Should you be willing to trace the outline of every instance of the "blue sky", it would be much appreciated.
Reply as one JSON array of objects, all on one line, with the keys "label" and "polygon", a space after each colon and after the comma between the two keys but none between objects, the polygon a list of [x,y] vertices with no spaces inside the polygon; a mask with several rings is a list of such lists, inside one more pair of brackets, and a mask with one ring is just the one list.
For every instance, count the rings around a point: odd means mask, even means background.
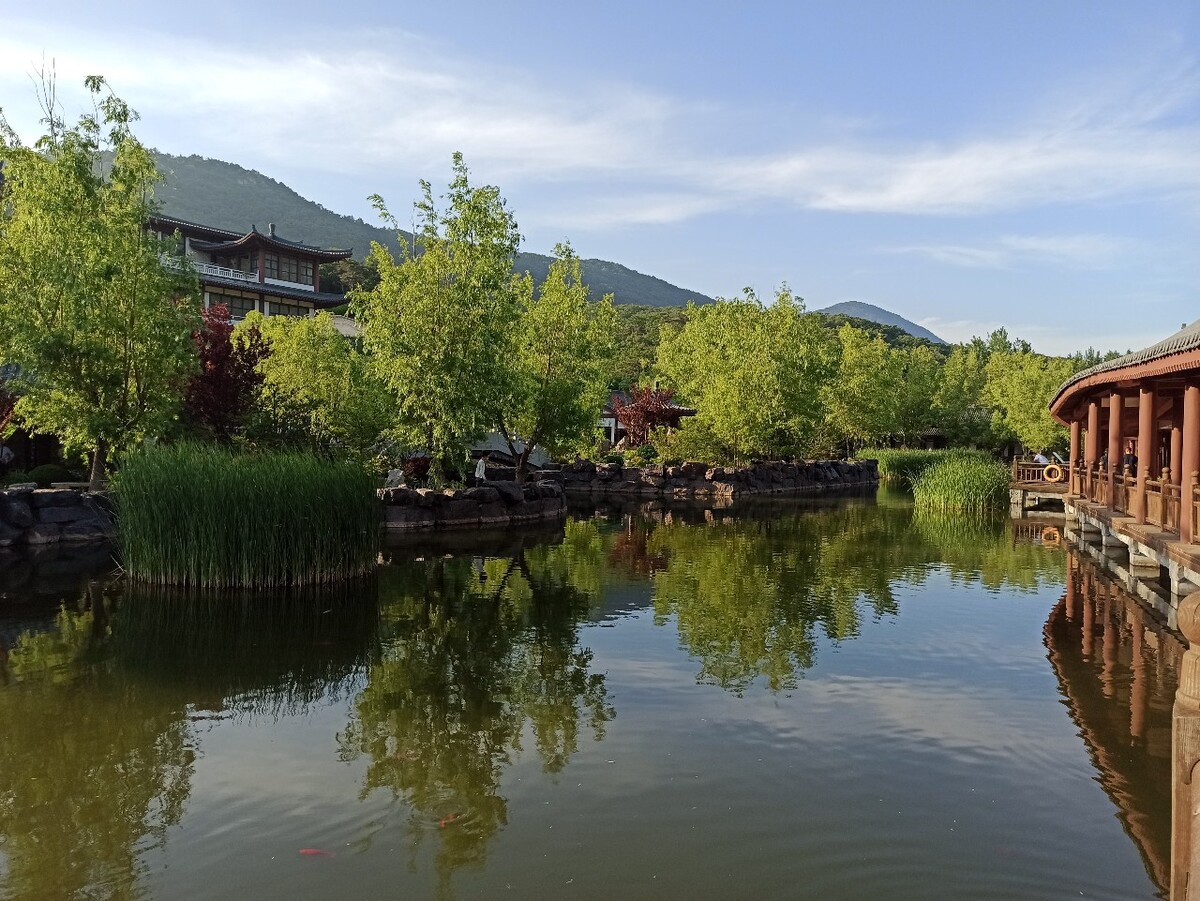
[{"label": "blue sky", "polygon": [[216,157],[259,170],[332,209],[374,220],[365,196],[381,192],[402,219],[422,177],[444,185],[452,151],[462,150],[476,180],[499,185],[517,216],[529,250],[545,252],[567,237],[583,256],[610,259],[709,295],[734,295],[747,285],[768,296],[784,280],[814,309],[850,299],[878,304],[957,341],[1002,325],[1046,352],[1141,347],[1200,315],[1200,3],[1034,2],[651,3],[287,3],[121,4],[119,9],[69,0],[46,6],[0,3],[0,106],[26,141],[39,134],[30,73],[53,59],[67,112],[80,109],[82,76],[102,73],[142,115],[138,135],[163,151]]}]

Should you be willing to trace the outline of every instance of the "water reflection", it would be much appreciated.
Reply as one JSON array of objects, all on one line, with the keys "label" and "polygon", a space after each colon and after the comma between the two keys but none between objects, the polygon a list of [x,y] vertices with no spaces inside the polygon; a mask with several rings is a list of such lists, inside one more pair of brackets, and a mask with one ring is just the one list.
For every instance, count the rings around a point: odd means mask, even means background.
[{"label": "water reflection", "polygon": [[1119,819],[1141,855],[1148,874],[1164,895],[1170,884],[1171,822],[1171,720],[1180,662],[1187,646],[1177,634],[1169,630],[1139,601],[1108,579],[1093,561],[1071,548],[1067,554],[1068,577],[1063,596],[1052,610],[1045,627],[1046,649],[1071,717],[1076,722],[1102,786],[1117,807]]},{"label": "water reflection", "polygon": [[437,557],[391,562],[379,575],[383,640],[378,658],[369,667],[366,686],[354,703],[354,716],[339,738],[343,760],[367,758],[363,797],[378,789],[390,792],[405,808],[412,865],[426,839],[437,843],[436,864],[442,894],[450,894],[450,875],[459,867],[483,864],[490,839],[507,823],[507,803],[501,792],[502,777],[530,734],[545,773],[559,773],[578,749],[581,732],[601,741],[606,724],[615,716],[602,675],[591,671],[592,652],[579,644],[579,626],[597,597],[598,578],[591,567],[596,534],[587,524],[569,524],[563,545],[530,548],[510,557]]}]

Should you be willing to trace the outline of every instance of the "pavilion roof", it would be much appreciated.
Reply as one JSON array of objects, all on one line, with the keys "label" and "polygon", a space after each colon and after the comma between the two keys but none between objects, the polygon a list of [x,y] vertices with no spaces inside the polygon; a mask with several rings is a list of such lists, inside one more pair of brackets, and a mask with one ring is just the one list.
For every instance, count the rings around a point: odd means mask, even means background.
[{"label": "pavilion roof", "polygon": [[325,261],[333,261],[350,258],[354,252],[349,249],[326,249],[283,238],[273,233],[269,234],[260,233],[254,225],[250,232],[244,233],[212,227],[170,217],[158,216],[151,220],[153,224],[176,229],[189,237],[194,248],[211,253],[231,253],[256,245],[262,245],[289,252],[315,257]]},{"label": "pavilion roof", "polygon": [[1096,365],[1080,371],[1063,383],[1051,403],[1051,409],[1059,407],[1060,401],[1071,388],[1084,382],[1108,381],[1095,378],[1111,372],[1115,375],[1118,371],[1143,366],[1178,354],[1182,354],[1200,349],[1200,318],[1166,338],[1148,347]]}]

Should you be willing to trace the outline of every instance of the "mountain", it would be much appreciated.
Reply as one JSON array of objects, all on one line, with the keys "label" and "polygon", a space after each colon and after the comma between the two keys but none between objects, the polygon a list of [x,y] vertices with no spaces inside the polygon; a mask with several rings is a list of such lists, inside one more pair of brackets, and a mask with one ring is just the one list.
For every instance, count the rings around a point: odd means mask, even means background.
[{"label": "mountain", "polygon": [[[257,172],[231,163],[195,156],[177,156],[156,152],[157,165],[166,178],[155,193],[165,215],[202,224],[244,232],[254,225],[264,232],[271,223],[276,224],[282,237],[328,248],[353,249],[356,259],[364,258],[373,240],[398,251],[396,232],[330,210],[303,197],[283,183]],[[581,262],[583,277],[595,298],[612,292],[617,303],[660,307],[685,305],[690,300],[706,304],[713,299],[612,262],[585,258]],[[518,272],[529,271],[537,283],[544,279],[552,258],[543,254],[520,253],[515,264]],[[407,241],[412,236],[402,233]]]},{"label": "mountain", "polygon": [[841,303],[816,311],[829,316],[838,315],[865,320],[901,329],[911,335],[938,344],[944,345],[948,343],[928,330],[894,313],[868,303],[850,301]]}]

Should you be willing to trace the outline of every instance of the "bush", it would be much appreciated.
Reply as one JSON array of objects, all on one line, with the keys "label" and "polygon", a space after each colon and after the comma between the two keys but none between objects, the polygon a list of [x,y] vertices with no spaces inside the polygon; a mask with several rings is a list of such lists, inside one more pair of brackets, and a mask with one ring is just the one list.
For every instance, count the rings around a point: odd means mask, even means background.
[{"label": "bush", "polygon": [[204,588],[219,587],[269,588],[331,582],[368,573],[375,567],[380,519],[373,477],[360,465],[297,452],[246,453],[213,446],[184,444],[146,449],[128,458],[112,482],[126,572],[136,579],[152,583]]},{"label": "bush", "polygon": [[0,480],[0,486],[6,486],[27,483],[31,481],[28,474],[24,471],[20,470],[16,470],[9,473]]},{"label": "bush", "polygon": [[1007,508],[1009,498],[1010,470],[1001,463],[976,457],[959,455],[942,461],[926,469],[912,484],[916,510],[926,512],[980,513]]},{"label": "bush", "polygon": [[80,481],[79,477],[60,464],[43,464],[29,471],[25,481],[36,482],[39,488],[48,488],[54,482],[63,482]]},{"label": "bush", "polygon": [[655,446],[650,443],[645,443],[634,448],[626,453],[626,461],[641,466],[652,464],[657,458],[657,452]]},{"label": "bush", "polygon": [[854,454],[857,459],[876,459],[879,464],[879,472],[881,480],[912,485],[929,468],[944,461],[964,458],[986,460],[991,458],[984,452],[965,449],[928,450],[917,449],[866,448]]}]

